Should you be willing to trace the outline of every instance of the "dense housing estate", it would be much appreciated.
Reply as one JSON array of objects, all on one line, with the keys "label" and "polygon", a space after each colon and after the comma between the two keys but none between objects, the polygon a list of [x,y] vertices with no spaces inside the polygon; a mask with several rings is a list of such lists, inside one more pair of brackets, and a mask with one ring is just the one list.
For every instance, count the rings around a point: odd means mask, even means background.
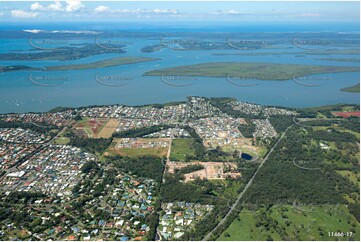
[{"label": "dense housing estate", "polygon": [[[218,211],[211,199],[203,201],[201,196],[168,199],[175,196],[183,190],[170,194],[160,188],[168,183],[174,183],[170,187],[202,185],[210,197],[216,184],[236,183],[245,180],[248,172],[267,153],[266,145],[280,136],[280,126],[275,126],[274,118],[286,118],[293,122],[298,113],[290,109],[267,107],[232,100],[225,104],[214,99],[199,97],[188,97],[187,102],[166,105],[132,106],[119,105],[59,110],[53,112],[32,114],[0,114],[0,121],[7,128],[0,128],[0,191],[2,195],[0,203],[8,203],[9,198],[18,202],[7,211],[20,209],[32,219],[20,227],[15,225],[18,218],[7,217],[0,220],[0,237],[9,239],[28,238],[40,240],[146,240],[152,238],[163,240],[177,240],[189,235],[190,231]],[[330,142],[319,142],[320,149],[327,151],[332,150]],[[296,162],[297,167],[303,167],[303,162]],[[212,185],[204,181],[215,181]],[[231,201],[227,197],[226,206]],[[137,165],[143,162],[144,168]],[[310,119],[299,119],[306,122]]]}]

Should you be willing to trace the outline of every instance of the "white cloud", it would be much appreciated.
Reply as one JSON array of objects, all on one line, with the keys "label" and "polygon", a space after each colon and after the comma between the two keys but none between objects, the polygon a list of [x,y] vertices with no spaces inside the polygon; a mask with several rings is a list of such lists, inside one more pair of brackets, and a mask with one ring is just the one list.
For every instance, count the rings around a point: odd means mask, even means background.
[{"label": "white cloud", "polygon": [[96,12],[106,12],[110,10],[110,8],[106,6],[101,5],[97,7],[93,10]]},{"label": "white cloud", "polygon": [[152,11],[153,13],[168,14],[177,14],[178,12],[177,10],[171,9],[153,9]]},{"label": "white cloud", "polygon": [[66,12],[71,12],[79,10],[83,8],[84,8],[84,6],[80,1],[76,0],[68,0],[70,1],[66,1]]},{"label": "white cloud", "polygon": [[43,10],[47,9],[42,5],[37,2],[36,2],[32,4],[30,8],[32,11]]},{"label": "white cloud", "polygon": [[234,10],[230,10],[225,13],[229,14],[242,14],[238,11]]},{"label": "white cloud", "polygon": [[47,6],[44,6],[36,2],[31,5],[30,9],[34,11],[40,10],[41,11],[49,10],[50,11],[61,12],[65,11],[68,12],[72,12],[77,11],[85,7],[84,6],[79,0],[67,0],[69,1],[65,1],[65,5],[59,1],[55,1]]},{"label": "white cloud", "polygon": [[2,11],[1,13],[0,11],[0,17],[4,16],[3,15]]},{"label": "white cloud", "polygon": [[59,1],[54,1],[54,3],[52,3],[47,6],[45,6],[37,2],[31,4],[30,9],[33,11],[47,11],[45,10],[54,11],[64,11],[65,9],[63,7],[62,3]]},{"label": "white cloud", "polygon": [[53,2],[55,3],[50,4],[47,8],[48,10],[55,11],[64,11],[63,7],[61,2],[57,1]]},{"label": "white cloud", "polygon": [[11,12],[11,16],[15,18],[34,18],[38,16],[40,14],[37,12],[28,12],[21,10],[12,10]]}]

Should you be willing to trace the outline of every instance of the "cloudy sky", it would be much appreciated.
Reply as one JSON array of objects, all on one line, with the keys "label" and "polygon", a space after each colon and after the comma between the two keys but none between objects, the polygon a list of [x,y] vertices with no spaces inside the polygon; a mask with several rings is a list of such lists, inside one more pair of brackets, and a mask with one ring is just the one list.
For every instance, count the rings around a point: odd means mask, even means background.
[{"label": "cloudy sky", "polygon": [[53,21],[57,22],[68,21],[112,21],[116,20],[139,21],[186,21],[207,21],[211,20],[222,21],[252,21],[309,22],[359,22],[360,14],[359,10],[360,6],[358,1],[348,2],[235,2],[186,2],[168,1],[164,2],[118,1],[85,1],[72,0],[68,1],[0,1],[0,21],[38,21]]}]

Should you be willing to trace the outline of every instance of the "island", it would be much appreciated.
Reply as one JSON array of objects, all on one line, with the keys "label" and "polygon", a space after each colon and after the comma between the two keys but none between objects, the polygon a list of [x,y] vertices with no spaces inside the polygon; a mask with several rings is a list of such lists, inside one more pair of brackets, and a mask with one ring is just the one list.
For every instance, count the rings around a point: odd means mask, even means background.
[{"label": "island", "polygon": [[28,71],[58,71],[79,70],[92,69],[109,67],[130,64],[146,62],[160,60],[160,58],[140,57],[116,57],[118,58],[113,58],[94,62],[90,63],[79,64],[63,65],[51,66],[47,66],[43,68],[26,66],[27,65],[4,66],[0,66],[0,72]]},{"label": "island", "polygon": [[358,58],[319,58],[318,60],[334,61],[343,62],[360,62],[360,59]]},{"label": "island", "polygon": [[24,65],[15,65],[13,66],[0,66],[0,74],[1,72],[5,72],[22,71],[37,70],[41,70],[40,68],[36,68]]},{"label": "island", "polygon": [[319,49],[321,50],[307,50],[299,52],[293,52],[289,51],[281,52],[244,52],[224,53],[215,53],[211,55],[220,56],[236,55],[245,56],[254,56],[275,55],[325,55],[355,55],[359,56],[361,50],[357,49],[323,49],[325,50]]},{"label": "island", "polygon": [[146,46],[141,49],[141,52],[148,53],[155,52],[159,51],[164,48],[164,46],[159,44],[160,45],[156,45]]},{"label": "island", "polygon": [[346,92],[350,92],[359,93],[360,91],[360,83],[357,84],[349,87],[346,87],[339,90]]},{"label": "island", "polygon": [[59,66],[46,66],[46,71],[56,71],[75,70],[81,70],[88,69],[103,68],[107,67],[123,65],[130,64],[160,60],[159,58],[141,57],[116,57],[118,58],[114,58],[95,62],[82,64],[61,65]]},{"label": "island", "polygon": [[10,60],[21,61],[28,61],[51,60],[60,60],[58,61],[74,60],[100,54],[118,53],[119,54],[126,52],[121,48],[122,46],[115,48],[112,46],[101,46],[94,44],[84,44],[79,46],[73,46],[69,47],[67,46],[63,47],[59,47],[52,49],[41,49],[37,49],[36,46],[32,49],[30,49],[36,52],[19,53],[21,52],[10,53],[6,53],[0,54],[0,61],[6,61]]},{"label": "island", "polygon": [[169,76],[173,75],[186,76],[220,77],[232,76],[246,78],[252,78],[260,80],[288,80],[295,77],[299,77],[307,75],[341,72],[358,72],[360,67],[336,66],[319,66],[309,65],[287,64],[264,63],[248,62],[211,62],[209,63],[205,63],[167,68],[149,71],[144,73],[145,76]]}]

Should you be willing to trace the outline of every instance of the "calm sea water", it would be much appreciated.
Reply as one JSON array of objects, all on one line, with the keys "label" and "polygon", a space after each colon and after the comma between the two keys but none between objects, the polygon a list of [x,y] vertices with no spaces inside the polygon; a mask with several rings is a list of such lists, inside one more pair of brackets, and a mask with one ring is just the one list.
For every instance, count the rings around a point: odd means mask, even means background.
[{"label": "calm sea water", "polygon": [[[48,72],[34,71],[25,71],[0,73],[0,113],[46,111],[57,106],[80,106],[110,104],[123,104],[134,105],[185,100],[187,96],[194,95],[213,97],[234,97],[242,101],[252,102],[267,105],[276,105],[294,107],[316,106],[339,103],[359,103],[359,93],[340,92],[340,88],[351,86],[359,82],[359,72],[315,75],[308,81],[304,81],[305,85],[300,85],[292,80],[282,81],[261,81],[253,80],[238,82],[231,82],[225,78],[190,78],[173,81],[167,83],[159,77],[142,76],[144,72],[155,69],[208,62],[262,62],[317,65],[348,66],[359,66],[359,62],[342,62],[317,60],[321,58],[357,58],[357,56],[343,55],[312,55],[301,57],[290,55],[241,56],[237,55],[216,56],[212,54],[221,53],[242,53],[242,50],[182,51],[177,51],[165,48],[158,52],[150,53],[143,53],[139,50],[146,45],[159,44],[158,40],[132,38],[128,39],[123,38],[118,41],[132,42],[124,54],[109,54],[89,57],[77,60],[69,61],[0,61],[0,65],[26,65],[37,67],[77,63],[87,63],[122,56],[143,56],[161,58],[157,61],[88,70]],[[0,53],[6,53],[16,50],[30,50],[28,39],[0,39]],[[40,77],[47,77],[58,78],[57,86],[49,86],[37,85],[30,81]],[[267,51],[276,52],[303,51],[290,45],[280,50],[273,49]],[[80,42],[94,43],[94,39],[80,40]],[[254,86],[241,86],[245,84],[257,84]],[[114,80],[108,80],[111,76]]]}]

